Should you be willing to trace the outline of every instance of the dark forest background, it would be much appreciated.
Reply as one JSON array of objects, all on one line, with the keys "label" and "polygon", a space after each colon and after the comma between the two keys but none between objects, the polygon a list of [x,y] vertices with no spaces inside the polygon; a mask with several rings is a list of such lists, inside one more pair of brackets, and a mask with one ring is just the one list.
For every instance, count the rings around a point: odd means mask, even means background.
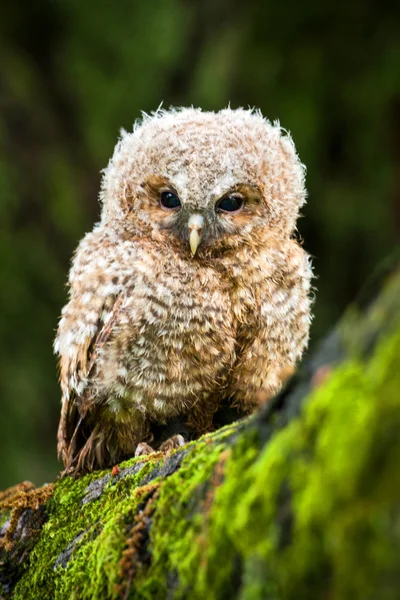
[{"label": "dark forest background", "polygon": [[318,288],[312,337],[313,343],[330,328],[376,264],[393,250],[400,237],[400,24],[396,2],[351,0],[345,2],[233,0],[150,0],[12,0],[0,8],[0,488],[27,478],[38,484],[53,479],[58,471],[55,453],[55,435],[59,411],[59,391],[52,343],[60,310],[66,298],[65,284],[71,254],[82,234],[91,229],[99,214],[97,198],[101,169],[106,166],[121,127],[131,130],[133,121],[159,105],[193,105],[215,110],[225,106],[259,106],[264,114],[291,131],[302,161],[307,165],[309,198],[299,225],[306,249],[313,255]]}]

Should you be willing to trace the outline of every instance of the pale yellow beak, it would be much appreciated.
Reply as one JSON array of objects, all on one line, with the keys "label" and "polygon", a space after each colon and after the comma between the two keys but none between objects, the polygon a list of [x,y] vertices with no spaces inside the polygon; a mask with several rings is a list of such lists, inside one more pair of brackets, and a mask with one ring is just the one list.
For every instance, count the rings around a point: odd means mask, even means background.
[{"label": "pale yellow beak", "polygon": [[189,242],[191,251],[193,256],[196,254],[199,244],[201,240],[202,231],[204,224],[204,219],[202,215],[197,213],[191,216],[188,222],[189,234]]},{"label": "pale yellow beak", "polygon": [[190,233],[189,240],[191,251],[193,256],[196,254],[199,244],[201,237],[197,229],[192,229]]}]

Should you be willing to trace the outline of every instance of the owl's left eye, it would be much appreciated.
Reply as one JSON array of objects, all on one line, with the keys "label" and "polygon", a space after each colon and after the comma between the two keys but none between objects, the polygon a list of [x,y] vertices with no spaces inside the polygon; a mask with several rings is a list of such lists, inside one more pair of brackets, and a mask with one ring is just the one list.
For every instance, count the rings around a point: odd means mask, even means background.
[{"label": "owl's left eye", "polygon": [[231,195],[232,196],[227,196],[221,199],[217,204],[215,208],[217,212],[236,212],[240,211],[244,204],[244,200],[241,196]]},{"label": "owl's left eye", "polygon": [[170,191],[165,191],[161,193],[160,198],[160,203],[163,208],[170,209],[175,209],[180,207],[181,206],[181,202],[177,195]]}]

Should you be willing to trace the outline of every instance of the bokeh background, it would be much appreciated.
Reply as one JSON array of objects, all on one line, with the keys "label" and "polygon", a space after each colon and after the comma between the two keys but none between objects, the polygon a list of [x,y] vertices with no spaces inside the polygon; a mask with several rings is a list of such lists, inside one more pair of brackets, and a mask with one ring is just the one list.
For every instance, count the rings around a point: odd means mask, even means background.
[{"label": "bokeh background", "polygon": [[143,109],[146,113],[163,105],[193,105],[215,110],[225,106],[256,106],[291,131],[303,162],[307,165],[309,201],[299,226],[307,250],[313,255],[318,289],[312,337],[313,343],[329,329],[358,290],[367,275],[400,241],[400,19],[396,2],[361,0],[331,2],[270,0],[150,0],[16,0],[2,4],[0,16],[0,488],[28,478],[38,484],[54,479],[59,469],[55,455],[55,435],[59,411],[59,392],[52,342],[60,310],[66,298],[65,284],[71,253],[81,237],[99,217],[97,198],[101,169],[107,165],[121,126],[129,130]]}]

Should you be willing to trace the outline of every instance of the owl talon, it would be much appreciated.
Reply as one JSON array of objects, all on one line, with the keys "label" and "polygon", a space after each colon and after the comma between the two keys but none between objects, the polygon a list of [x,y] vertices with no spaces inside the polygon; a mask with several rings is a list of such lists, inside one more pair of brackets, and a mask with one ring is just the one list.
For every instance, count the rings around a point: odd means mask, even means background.
[{"label": "owl talon", "polygon": [[135,453],[135,457],[137,457],[150,454],[155,452],[155,451],[151,446],[144,442],[142,442],[137,445]]},{"label": "owl talon", "polygon": [[180,447],[184,446],[186,442],[184,438],[181,434],[178,434],[171,437],[165,441],[161,444],[159,450],[162,452],[167,452]]},{"label": "owl talon", "polygon": [[74,467],[68,467],[61,471],[57,479],[62,479],[70,475],[74,475],[75,474],[75,470]]}]

